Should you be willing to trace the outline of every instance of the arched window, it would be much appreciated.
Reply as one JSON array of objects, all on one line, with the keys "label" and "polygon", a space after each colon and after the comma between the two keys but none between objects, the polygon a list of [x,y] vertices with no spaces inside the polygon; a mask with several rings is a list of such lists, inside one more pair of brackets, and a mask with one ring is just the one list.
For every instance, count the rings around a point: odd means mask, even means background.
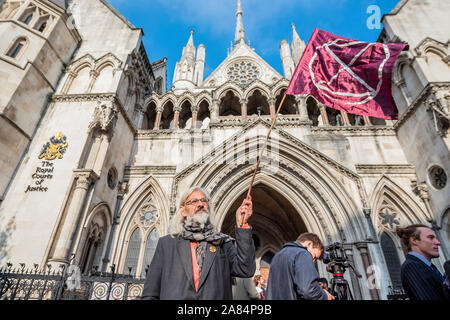
[{"label": "arched window", "polygon": [[159,237],[158,233],[156,229],[153,229],[150,233],[147,239],[145,249],[143,264],[141,273],[141,277],[144,278],[146,277],[146,272],[151,263],[152,260],[156,249],[156,247]]},{"label": "arched window", "polygon": [[[291,95],[287,95],[283,104],[280,110],[279,114],[284,115],[298,114],[297,110],[296,109],[296,104],[295,97]],[[285,93],[286,89],[285,87],[283,90],[282,88],[280,92],[276,97],[276,99],[274,107],[275,107],[275,111],[277,110]]]},{"label": "arched window", "polygon": [[204,129],[208,127],[210,120],[209,104],[208,103],[206,100],[203,100],[199,105],[196,127]]},{"label": "arched window", "polygon": [[131,235],[128,244],[123,271],[124,274],[130,274],[136,277],[140,277],[145,278],[148,268],[150,265],[154,255],[159,237],[159,233],[157,227],[159,223],[160,214],[156,205],[153,199],[153,195],[150,195],[137,211],[132,218],[131,230],[134,230]]},{"label": "arched window", "polygon": [[221,98],[219,108],[219,116],[229,116],[231,115],[236,116],[240,116],[241,114],[241,105],[239,101],[239,98],[235,95],[233,91],[230,90]]},{"label": "arched window", "polygon": [[127,253],[125,261],[124,273],[130,273],[130,274],[135,276],[138,264],[142,238],[140,229],[136,228],[132,234],[129,241],[128,246]]},{"label": "arched window", "polygon": [[307,110],[309,119],[312,121],[313,125],[314,126],[318,126],[320,121],[319,122],[319,117],[321,120],[321,115],[320,110],[315,99],[309,97],[306,102],[307,104]]},{"label": "arched window", "polygon": [[182,129],[190,129],[192,125],[192,117],[191,104],[189,100],[187,100],[183,102],[181,106],[181,110],[179,114],[179,120],[178,127]]},{"label": "arched window", "polygon": [[402,287],[400,272],[401,272],[401,266],[396,247],[391,237],[385,232],[383,232],[380,239],[382,251],[386,261],[387,266],[393,289],[401,289]]},{"label": "arched window", "polygon": [[326,108],[327,117],[329,122],[329,125],[334,126],[343,126],[343,121],[341,113],[339,110],[331,108]]},{"label": "arched window", "polygon": [[103,239],[103,234],[102,230],[99,230],[98,226],[94,226],[91,230],[87,238],[87,243],[86,243],[81,262],[82,273],[86,274],[91,271],[95,267],[100,267]]},{"label": "arched window", "polygon": [[141,129],[152,130],[154,129],[154,127],[156,120],[157,113],[156,112],[156,105],[154,101],[152,101],[147,108],[146,114],[147,122],[146,126],[143,125]]},{"label": "arched window", "polygon": [[23,22],[24,23],[28,25],[29,25],[29,24],[33,18],[33,14],[29,14],[28,17],[27,15]]},{"label": "arched window", "polygon": [[159,129],[172,129],[173,125],[174,115],[173,106],[174,108],[173,102],[169,100],[164,106],[164,109],[161,115],[161,120]]},{"label": "arched window", "polygon": [[252,95],[248,98],[247,109],[247,115],[251,116],[252,115],[270,115],[270,110],[267,97],[262,94],[260,90],[255,90]]},{"label": "arched window", "polygon": [[39,27],[38,30],[39,32],[43,32],[46,28],[47,24],[47,22],[43,22]]},{"label": "arched window", "polygon": [[11,48],[7,54],[10,57],[15,59],[16,58],[20,55],[24,48],[27,42],[25,38],[19,38]]},{"label": "arched window", "polygon": [[99,210],[95,209],[96,213],[92,217],[88,225],[84,228],[87,232],[86,237],[82,237],[81,244],[83,249],[80,256],[80,266],[83,274],[89,274],[93,269],[97,270],[101,268],[103,249],[104,248],[106,232],[108,228],[108,218],[110,211],[106,205],[101,205]]}]

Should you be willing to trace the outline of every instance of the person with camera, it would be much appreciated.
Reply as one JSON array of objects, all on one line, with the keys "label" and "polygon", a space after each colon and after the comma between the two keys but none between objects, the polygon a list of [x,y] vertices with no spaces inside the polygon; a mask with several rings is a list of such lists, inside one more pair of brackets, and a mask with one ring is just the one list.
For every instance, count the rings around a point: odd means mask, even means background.
[{"label": "person with camera", "polygon": [[322,258],[324,251],[324,247],[321,241],[317,235],[312,233],[302,233],[295,242],[286,243],[281,251],[276,254],[272,260],[270,267],[266,296],[266,300],[333,300],[336,298],[320,287],[318,283],[319,275],[314,265],[315,260]]}]

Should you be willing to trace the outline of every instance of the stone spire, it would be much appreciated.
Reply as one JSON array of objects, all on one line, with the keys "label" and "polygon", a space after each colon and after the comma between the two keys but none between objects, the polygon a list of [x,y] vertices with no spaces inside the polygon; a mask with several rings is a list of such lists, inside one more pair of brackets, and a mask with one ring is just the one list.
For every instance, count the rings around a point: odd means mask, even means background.
[{"label": "stone spire", "polygon": [[194,45],[193,36],[194,30],[190,30],[190,36],[188,41],[185,47],[183,47],[182,55],[180,61],[176,63],[173,80],[174,84],[178,80],[186,80],[193,81],[195,62],[196,49]]},{"label": "stone spire", "polygon": [[194,45],[193,36],[194,30],[191,29],[190,32],[190,36],[188,41],[186,45],[183,49],[182,58],[184,57],[189,58],[192,60],[196,59],[195,58],[195,52],[196,50]]},{"label": "stone spire", "polygon": [[245,43],[245,32],[242,18],[243,14],[241,7],[241,3],[240,0],[238,0],[237,7],[236,17],[237,17],[236,23],[235,38],[234,44],[236,45],[242,41]]},{"label": "stone spire", "polygon": [[284,75],[286,79],[291,79],[293,73],[295,69],[294,63],[291,55],[291,51],[288,43],[286,40],[282,40],[280,44],[280,52],[282,63]]},{"label": "stone spire", "polygon": [[304,51],[306,46],[304,41],[300,39],[299,35],[296,31],[295,26],[296,25],[292,24],[293,33],[293,37],[291,45],[292,57],[294,61],[296,67]]}]

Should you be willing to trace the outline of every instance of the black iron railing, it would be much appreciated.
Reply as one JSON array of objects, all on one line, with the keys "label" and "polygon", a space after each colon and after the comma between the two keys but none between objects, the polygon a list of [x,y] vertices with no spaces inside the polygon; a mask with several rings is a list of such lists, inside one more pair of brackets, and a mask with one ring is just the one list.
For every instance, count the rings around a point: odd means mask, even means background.
[{"label": "black iron railing", "polygon": [[405,291],[401,288],[392,288],[390,285],[389,287],[389,292],[387,296],[387,300],[409,300],[409,299]]},{"label": "black iron railing", "polygon": [[26,268],[25,264],[21,264],[15,268],[9,262],[6,267],[0,268],[0,300],[130,300],[139,299],[142,293],[145,279],[134,278],[132,274],[116,274],[114,264],[111,268],[111,272],[98,272],[96,268],[91,271],[89,275],[81,275],[76,272],[76,267],[61,265],[55,270],[50,264],[41,269],[36,263],[32,268]]}]

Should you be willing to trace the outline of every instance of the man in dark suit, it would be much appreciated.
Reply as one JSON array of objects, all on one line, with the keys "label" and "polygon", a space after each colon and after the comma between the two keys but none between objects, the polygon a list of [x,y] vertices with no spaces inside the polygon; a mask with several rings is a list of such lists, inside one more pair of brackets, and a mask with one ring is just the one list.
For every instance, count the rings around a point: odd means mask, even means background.
[{"label": "man in dark suit", "polygon": [[439,257],[439,249],[440,243],[436,236],[435,232],[430,228],[425,225],[412,225],[405,228],[397,228],[396,232],[401,239],[402,245],[406,255],[406,259],[401,268],[401,278],[403,287],[408,296],[411,300],[444,300],[443,284],[444,278],[435,265],[431,263],[431,259]]},{"label": "man in dark suit", "polygon": [[179,216],[172,226],[170,234],[159,239],[148,273],[142,296],[144,300],[158,299],[181,300],[201,299],[212,300],[232,300],[232,277],[239,277],[248,278],[253,276],[256,269],[255,252],[251,228],[247,222],[252,214],[252,204],[251,197],[245,199],[236,212],[236,239],[216,231],[210,220],[212,214],[209,202],[209,196],[206,191],[199,187],[193,187],[182,196],[179,209]]}]

